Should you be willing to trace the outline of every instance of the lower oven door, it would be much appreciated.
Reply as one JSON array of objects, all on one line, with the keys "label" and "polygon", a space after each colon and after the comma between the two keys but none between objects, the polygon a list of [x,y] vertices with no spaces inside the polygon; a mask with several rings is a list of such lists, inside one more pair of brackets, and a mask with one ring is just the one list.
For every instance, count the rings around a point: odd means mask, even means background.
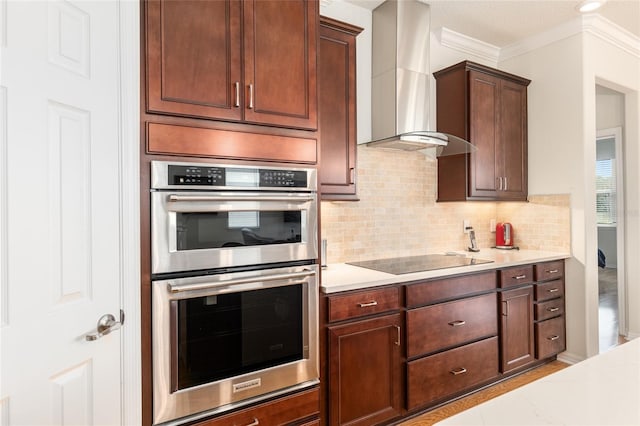
[{"label": "lower oven door", "polygon": [[294,261],[317,258],[317,192],[255,192],[251,191],[217,192],[189,192],[155,191],[151,195],[151,239],[152,273],[156,274]]},{"label": "lower oven door", "polygon": [[201,413],[208,415],[295,389],[316,384],[319,376],[318,355],[318,308],[317,265],[300,266],[156,281],[152,282],[153,392],[153,408],[155,424]]}]

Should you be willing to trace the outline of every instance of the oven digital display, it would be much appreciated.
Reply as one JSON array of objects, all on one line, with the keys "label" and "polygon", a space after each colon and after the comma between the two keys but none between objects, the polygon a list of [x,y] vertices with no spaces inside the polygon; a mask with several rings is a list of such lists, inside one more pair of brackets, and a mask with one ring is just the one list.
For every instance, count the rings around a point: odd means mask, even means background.
[{"label": "oven digital display", "polygon": [[192,166],[170,165],[168,167],[168,182],[172,185],[186,185],[184,186],[194,185],[225,186],[225,169],[221,167],[208,167]]}]

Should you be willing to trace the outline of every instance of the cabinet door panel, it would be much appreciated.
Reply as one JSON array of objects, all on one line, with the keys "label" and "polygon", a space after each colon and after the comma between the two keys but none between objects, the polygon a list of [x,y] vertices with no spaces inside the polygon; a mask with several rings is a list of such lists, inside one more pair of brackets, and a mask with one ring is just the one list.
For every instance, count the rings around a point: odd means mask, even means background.
[{"label": "cabinet door panel", "polygon": [[401,411],[401,347],[400,336],[401,314],[393,314],[386,316],[328,328],[329,362],[329,404],[330,418],[329,425],[371,425],[399,416]]},{"label": "cabinet door panel", "polygon": [[356,200],[355,174],[356,158],[356,47],[355,34],[336,29],[321,22],[320,32],[318,73],[319,127],[321,142],[321,163],[319,171],[319,181],[323,199],[345,199],[349,196]]},{"label": "cabinet door panel", "polygon": [[236,104],[235,89],[241,82],[241,67],[240,2],[233,0],[211,2],[195,1],[150,1],[146,3],[147,111],[199,117],[240,120],[242,111]]},{"label": "cabinet door panel", "polygon": [[527,110],[526,86],[503,81],[501,85],[500,118],[500,142],[498,148],[502,154],[498,157],[497,170],[501,170],[501,174],[504,178],[502,191],[498,193],[500,198],[525,200],[527,195],[527,116],[522,112]]},{"label": "cabinet door panel", "polygon": [[498,136],[496,123],[498,119],[499,88],[500,79],[481,73],[470,71],[469,76],[470,93],[469,97],[470,131],[470,141],[479,149],[470,155],[470,182],[469,195],[473,197],[478,196],[487,196],[496,197],[498,177],[496,173],[496,145]]},{"label": "cabinet door panel", "polygon": [[407,311],[407,357],[413,357],[430,353],[497,334],[497,320],[496,297],[495,292],[481,296],[463,299],[451,302],[434,305]]},{"label": "cabinet door panel", "polygon": [[494,337],[413,361],[409,362],[407,367],[408,393],[407,398],[409,410],[415,409],[457,393],[498,376],[498,338]]},{"label": "cabinet door panel", "polygon": [[285,8],[281,0],[248,0],[244,2],[244,61],[245,81],[244,94],[246,101],[245,120],[251,122],[311,129],[317,128],[316,50],[318,26],[317,0],[287,0]]},{"label": "cabinet door panel", "polygon": [[506,372],[522,366],[534,361],[534,340],[533,317],[533,286],[527,286],[522,288],[506,291],[500,293],[501,309],[501,371]]}]

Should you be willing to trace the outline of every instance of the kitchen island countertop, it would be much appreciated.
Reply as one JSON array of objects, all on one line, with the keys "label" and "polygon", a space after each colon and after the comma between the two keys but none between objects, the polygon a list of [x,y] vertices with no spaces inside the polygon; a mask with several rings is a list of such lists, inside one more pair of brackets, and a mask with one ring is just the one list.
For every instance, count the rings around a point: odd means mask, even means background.
[{"label": "kitchen island countertop", "polygon": [[464,256],[493,261],[489,263],[440,269],[397,275],[351,265],[344,263],[330,264],[322,270],[321,292],[326,293],[333,293],[343,291],[361,289],[404,282],[443,277],[460,274],[476,272],[526,264],[570,258],[570,254],[546,251],[528,250],[513,250],[483,249],[478,253],[462,252],[456,252]]},{"label": "kitchen island countertop", "polygon": [[640,425],[640,337],[583,361],[443,420],[435,425],[442,426],[468,426],[569,425],[592,426],[613,425]]}]

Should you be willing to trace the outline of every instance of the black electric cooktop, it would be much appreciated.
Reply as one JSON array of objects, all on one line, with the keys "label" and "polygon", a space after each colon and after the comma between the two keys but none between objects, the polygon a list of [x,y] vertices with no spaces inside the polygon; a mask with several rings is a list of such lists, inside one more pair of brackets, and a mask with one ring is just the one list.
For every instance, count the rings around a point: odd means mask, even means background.
[{"label": "black electric cooktop", "polygon": [[350,262],[347,264],[351,265],[397,275],[448,268],[490,263],[494,261],[455,255],[431,254],[418,256],[379,259],[357,262]]}]

